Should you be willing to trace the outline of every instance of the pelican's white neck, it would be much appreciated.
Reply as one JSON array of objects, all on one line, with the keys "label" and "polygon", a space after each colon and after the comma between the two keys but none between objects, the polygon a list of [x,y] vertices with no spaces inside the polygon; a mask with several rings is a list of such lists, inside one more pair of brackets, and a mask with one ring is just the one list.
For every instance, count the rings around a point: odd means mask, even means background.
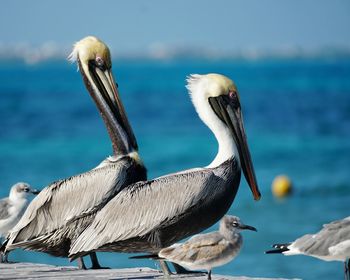
[{"label": "pelican's white neck", "polygon": [[208,100],[209,96],[207,89],[208,83],[201,75],[193,75],[189,77],[187,87],[189,91],[192,101],[197,112],[202,121],[208,126],[215,136],[218,142],[218,152],[216,156],[212,162],[206,167],[210,168],[220,166],[224,162],[231,158],[236,157],[239,163],[239,158],[236,146],[231,134],[227,126],[220,120],[211,107]]},{"label": "pelican's white neck", "polygon": [[231,134],[227,128],[219,130],[219,129],[216,130],[212,128],[207,124],[214,134],[218,142],[218,152],[214,160],[206,167],[211,168],[216,167],[220,165],[224,162],[231,158],[232,158],[236,157],[239,162],[239,157],[235,155],[238,155],[238,152],[236,146],[232,138]]}]

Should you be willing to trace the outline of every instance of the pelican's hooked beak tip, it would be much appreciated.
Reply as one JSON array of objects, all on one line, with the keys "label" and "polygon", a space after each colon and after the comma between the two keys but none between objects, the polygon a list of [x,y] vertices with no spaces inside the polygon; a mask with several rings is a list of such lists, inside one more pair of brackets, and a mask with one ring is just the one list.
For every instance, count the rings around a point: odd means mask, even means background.
[{"label": "pelican's hooked beak tip", "polygon": [[259,201],[261,199],[261,195],[260,191],[256,191],[258,192],[254,195],[254,200],[257,201]]}]

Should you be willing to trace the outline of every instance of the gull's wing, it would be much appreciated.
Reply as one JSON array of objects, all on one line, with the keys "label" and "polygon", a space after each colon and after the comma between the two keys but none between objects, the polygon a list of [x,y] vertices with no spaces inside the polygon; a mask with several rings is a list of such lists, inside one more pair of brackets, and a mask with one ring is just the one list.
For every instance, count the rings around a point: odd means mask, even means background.
[{"label": "gull's wing", "polygon": [[7,219],[9,217],[9,213],[8,210],[10,206],[10,203],[8,198],[5,198],[0,200],[0,220]]},{"label": "gull's wing", "polygon": [[227,250],[228,246],[228,242],[224,240],[222,236],[217,232],[212,232],[214,233],[196,235],[184,243],[180,244],[176,244],[167,248],[163,249],[159,252],[159,256],[178,263],[186,265],[187,264],[197,263],[199,262],[204,263],[223,254]]},{"label": "gull's wing", "polygon": [[219,234],[219,232],[210,232],[212,233],[202,234],[198,234],[192,237],[183,244],[185,246],[189,248],[198,248],[208,246],[214,246],[218,244],[223,239],[222,235]]},{"label": "gull's wing", "polygon": [[350,244],[350,217],[341,220],[335,221],[331,223],[324,225],[322,230],[315,234],[309,234],[305,235],[298,239],[289,246],[290,251],[297,250],[301,253],[308,255],[319,256],[327,256],[330,254],[329,249],[333,247],[336,251],[336,246],[341,243],[348,241]]}]

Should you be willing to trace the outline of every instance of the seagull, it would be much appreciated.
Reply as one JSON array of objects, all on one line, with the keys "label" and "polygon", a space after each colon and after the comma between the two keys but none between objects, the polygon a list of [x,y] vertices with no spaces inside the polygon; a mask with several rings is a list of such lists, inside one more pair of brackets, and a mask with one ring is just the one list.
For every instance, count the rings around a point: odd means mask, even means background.
[{"label": "seagull", "polygon": [[[163,249],[158,253],[158,257],[171,261],[191,270],[204,269],[208,271],[208,280],[211,280],[211,272],[213,267],[217,267],[225,264],[233,260],[238,255],[243,244],[243,239],[240,231],[247,230],[258,231],[254,227],[243,224],[239,217],[227,215],[222,218],[220,224],[219,231],[212,232],[204,234],[199,234],[192,237],[184,243],[176,243],[169,247]],[[153,258],[152,254],[151,256],[142,256],[130,257],[133,258]]]},{"label": "seagull", "polygon": [[188,88],[195,107],[201,119],[211,129],[218,141],[219,145],[218,153],[212,162],[206,167],[195,168],[166,175],[152,180],[139,182],[131,184],[122,190],[101,209],[90,224],[74,241],[71,245],[69,258],[73,259],[96,251],[122,252],[135,253],[139,252],[154,253],[177,242],[200,232],[216,223],[226,214],[233,202],[240,183],[242,169],[255,200],[259,200],[261,196],[258,187],[245,133],[238,90],[233,81],[224,75],[212,73],[203,75],[193,74],[188,79]]},{"label": "seagull", "polygon": [[334,221],[330,223],[323,225],[323,228],[318,232],[314,234],[307,234],[290,243],[278,244],[272,246],[277,249],[267,251],[264,253],[270,254],[277,253],[281,253],[287,256],[294,255],[304,255],[314,257],[326,261],[339,261],[344,262],[345,277],[350,278],[350,216],[340,220]]},{"label": "seagull", "polygon": [[[18,182],[12,186],[8,197],[0,199],[0,238],[6,237],[9,232],[17,223],[20,219],[24,212],[28,204],[28,194],[38,194],[39,191],[31,188],[29,184],[22,182]],[[4,254],[4,256],[0,256],[0,262],[8,262],[7,255],[8,254]]]},{"label": "seagull", "polygon": [[[51,183],[36,197],[28,207],[22,218],[9,235],[5,246],[5,252],[18,248],[43,252],[59,257],[67,257],[71,244],[88,225],[93,221],[94,217],[103,206],[129,184],[146,179],[146,169],[138,153],[138,146],[119,96],[118,87],[113,78],[111,56],[108,46],[96,37],[88,36],[75,44],[70,58],[77,63],[86,87],[92,98],[95,102],[105,124],[110,137],[114,155],[108,157],[92,170]],[[102,268],[99,264],[95,253],[90,254],[93,268]],[[80,269],[86,268],[82,259],[78,259]]]}]

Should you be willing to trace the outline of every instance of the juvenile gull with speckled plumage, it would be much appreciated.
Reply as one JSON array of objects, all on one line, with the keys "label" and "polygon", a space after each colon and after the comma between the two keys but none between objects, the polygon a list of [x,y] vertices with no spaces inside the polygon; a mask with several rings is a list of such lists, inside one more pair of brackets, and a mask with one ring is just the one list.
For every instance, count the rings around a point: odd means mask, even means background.
[{"label": "juvenile gull with speckled plumage", "polygon": [[[159,257],[178,264],[192,270],[203,269],[208,270],[208,280],[211,280],[211,271],[213,267],[217,267],[225,264],[233,260],[238,255],[243,244],[243,238],[239,231],[246,230],[258,231],[254,227],[243,224],[239,217],[226,215],[220,222],[219,231],[212,232],[205,234],[199,234],[192,237],[184,243],[177,243],[169,247],[162,249],[158,254]],[[136,256],[135,259],[153,257],[151,256]]]}]

